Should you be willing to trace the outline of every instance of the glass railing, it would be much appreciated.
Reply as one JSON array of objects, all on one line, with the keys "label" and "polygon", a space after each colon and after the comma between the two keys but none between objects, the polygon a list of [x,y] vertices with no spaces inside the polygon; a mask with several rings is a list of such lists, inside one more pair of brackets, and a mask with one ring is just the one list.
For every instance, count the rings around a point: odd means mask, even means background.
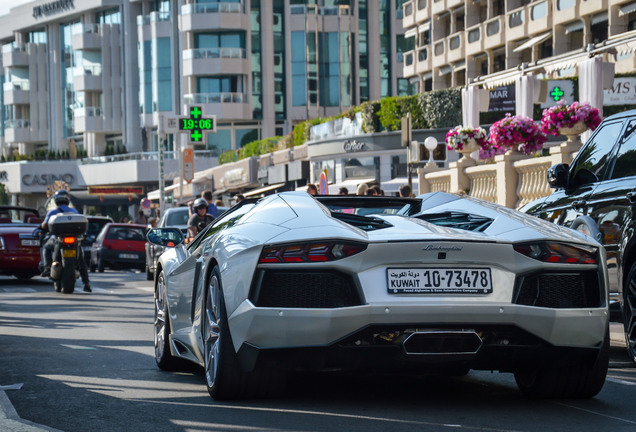
[{"label": "glass railing", "polygon": [[97,117],[102,116],[102,109],[99,107],[81,107],[79,108],[75,108],[73,111],[74,118],[91,117]]},{"label": "glass railing", "polygon": [[94,24],[82,24],[74,26],[72,26],[72,30],[71,31],[72,35],[85,34],[95,34],[100,33],[101,25],[97,23],[92,23]]},{"label": "glass railing", "polygon": [[[101,156],[86,158],[81,159],[80,164],[91,164],[135,160],[158,160],[158,151],[152,152],[141,152],[118,154],[117,155]],[[194,150],[194,157],[198,159],[203,158],[216,158],[215,150]],[[164,159],[179,159],[179,151],[170,151],[166,150],[164,153]]]},{"label": "glass railing", "polygon": [[181,5],[181,14],[184,15],[208,13],[240,13],[244,12],[244,7],[243,3],[231,2],[220,2],[216,3],[198,3]]},{"label": "glass railing", "polygon": [[28,81],[15,81],[13,82],[7,82],[3,83],[3,90],[7,91],[16,90],[22,90],[26,91],[30,90],[30,82]]},{"label": "glass railing", "polygon": [[30,121],[26,119],[14,119],[10,120],[6,120],[4,123],[4,127],[5,129],[14,128],[18,129],[19,128],[26,128],[30,127]]},{"label": "glass railing", "polygon": [[333,137],[352,136],[361,135],[365,133],[362,128],[363,122],[361,113],[356,113],[353,119],[345,118],[347,117],[340,118],[314,126],[310,127],[310,141],[314,141]]},{"label": "glass railing", "polygon": [[10,43],[2,46],[2,53],[6,53],[19,51],[26,52],[27,50],[27,45],[29,44],[24,43],[22,44]]},{"label": "glass railing", "polygon": [[184,95],[184,102],[187,104],[204,104],[227,103],[243,103],[247,101],[247,95],[242,93],[232,93],[226,92],[224,93],[204,93],[188,94]]},{"label": "glass railing", "polygon": [[147,15],[138,15],[137,18],[137,24],[138,26],[142,25],[146,25],[150,24],[150,17]]},{"label": "glass railing", "polygon": [[218,48],[204,48],[192,49],[184,51],[183,56],[184,59],[203,59],[226,58],[246,58],[246,50],[243,48],[227,48],[222,47]]},{"label": "glass railing", "polygon": [[170,21],[171,19],[171,15],[169,11],[154,11],[156,12],[151,12],[149,16],[150,20],[150,22],[161,22]]},{"label": "glass railing", "polygon": [[78,66],[72,68],[73,76],[80,76],[89,75],[102,76],[102,65],[87,65],[85,66]]}]

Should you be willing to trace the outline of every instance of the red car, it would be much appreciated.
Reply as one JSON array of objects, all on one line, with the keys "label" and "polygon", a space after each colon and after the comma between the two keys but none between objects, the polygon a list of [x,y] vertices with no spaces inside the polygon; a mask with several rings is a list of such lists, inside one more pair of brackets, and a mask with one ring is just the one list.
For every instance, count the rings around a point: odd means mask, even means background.
[{"label": "red car", "polygon": [[106,267],[113,269],[130,268],[145,269],[146,260],[145,254],[146,232],[147,228],[146,225],[123,223],[109,223],[104,226],[92,245],[90,262],[89,267],[93,273],[96,269],[102,273]]},{"label": "red car", "polygon": [[40,273],[38,266],[41,259],[40,250],[39,228],[42,221],[36,209],[24,207],[2,205],[0,209],[0,274],[15,276],[20,279],[28,279]]}]

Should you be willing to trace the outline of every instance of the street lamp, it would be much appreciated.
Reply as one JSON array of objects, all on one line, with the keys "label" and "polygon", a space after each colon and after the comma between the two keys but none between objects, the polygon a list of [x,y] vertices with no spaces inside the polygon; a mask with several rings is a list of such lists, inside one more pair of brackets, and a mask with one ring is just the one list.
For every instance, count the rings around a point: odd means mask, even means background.
[{"label": "street lamp", "polygon": [[438,144],[438,142],[436,138],[432,136],[430,136],[425,139],[424,144],[427,149],[429,152],[429,159],[428,163],[430,164],[434,163],[433,158],[433,151],[437,148]]}]

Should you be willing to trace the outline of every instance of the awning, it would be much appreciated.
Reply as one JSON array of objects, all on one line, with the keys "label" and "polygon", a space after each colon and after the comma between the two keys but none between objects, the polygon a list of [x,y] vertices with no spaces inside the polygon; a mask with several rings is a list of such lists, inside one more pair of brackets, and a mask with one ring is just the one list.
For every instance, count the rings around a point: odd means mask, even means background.
[{"label": "awning", "polygon": [[565,34],[569,34],[574,32],[577,31],[583,30],[584,26],[584,24],[582,20],[576,20],[564,26],[565,30]]},{"label": "awning", "polygon": [[243,193],[244,196],[247,197],[253,196],[270,191],[280,188],[286,185],[285,181],[284,183],[279,183],[262,187],[260,188],[251,190]]},{"label": "awning", "polygon": [[636,2],[632,3],[631,3],[621,6],[618,13],[619,17],[622,16],[630,14],[634,12],[636,12]]},{"label": "awning", "polygon": [[519,52],[532,47],[546,40],[552,36],[552,32],[548,32],[541,35],[531,38],[514,49],[513,52]]},{"label": "awning", "polygon": [[443,76],[451,72],[452,72],[452,66],[448,65],[443,65],[445,66],[440,67],[439,72],[439,76]]},{"label": "awning", "polygon": [[[385,195],[399,194],[399,188],[404,184],[408,184],[408,177],[397,177],[388,181],[382,182],[380,186],[385,193]],[[412,191],[414,195],[418,195],[419,187],[419,180],[417,176],[412,176]]]},{"label": "awning", "polygon": [[411,28],[404,33],[404,37],[407,38],[415,37],[417,32],[417,28]]}]

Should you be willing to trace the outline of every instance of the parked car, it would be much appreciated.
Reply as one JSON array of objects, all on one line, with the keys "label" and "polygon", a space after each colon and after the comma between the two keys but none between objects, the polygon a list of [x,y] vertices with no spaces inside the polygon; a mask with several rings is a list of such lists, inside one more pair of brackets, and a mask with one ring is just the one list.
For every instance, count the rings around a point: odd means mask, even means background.
[{"label": "parked car", "polygon": [[0,210],[0,274],[14,276],[20,279],[28,279],[40,273],[38,266],[41,259],[40,250],[40,240],[38,230],[42,221],[36,209],[24,207],[1,205]]},{"label": "parked car", "polygon": [[491,203],[439,192],[412,198],[343,196],[313,197],[303,192],[282,192],[258,200],[246,199],[215,220],[186,245],[180,229],[158,228],[148,231],[148,240],[168,248],[157,263],[155,282],[155,357],[159,368],[168,370],[181,367],[184,360],[202,365],[208,391],[215,400],[265,396],[282,392],[287,374],[297,370],[363,369],[379,372],[465,374],[471,369],[513,372],[520,391],[532,397],[557,398],[594,397],[603,386],[609,362],[609,339],[606,260],[599,244],[585,235]]},{"label": "parked car", "polygon": [[558,164],[548,170],[548,181],[551,187],[556,189],[554,193],[525,205],[521,211],[555,223],[581,231],[599,241],[604,247],[607,254],[611,319],[623,322],[629,355],[636,363],[636,240],[634,233],[636,222],[634,211],[636,204],[636,109],[606,118],[582,147],[570,165]]},{"label": "parked car", "polygon": [[104,226],[108,223],[114,222],[113,219],[107,216],[87,216],[88,222],[88,227],[87,231],[84,236],[84,240],[82,242],[82,247],[84,254],[84,258],[86,263],[90,263],[92,245]]},{"label": "parked car", "polygon": [[[182,206],[180,207],[174,207],[166,209],[156,228],[173,227],[180,229],[186,236],[188,227],[188,222],[190,215],[188,206]],[[158,257],[165,251],[165,247],[148,242],[147,242],[145,247],[146,261],[145,267],[147,280],[152,280],[154,276],[156,264]],[[220,215],[228,209],[227,207],[217,207]]]},{"label": "parked car", "polygon": [[130,268],[144,269],[145,263],[144,251],[145,249],[147,227],[143,225],[123,223],[108,223],[102,229],[92,246],[90,263],[89,267],[93,273],[96,269],[102,273],[106,267],[113,269]]}]

